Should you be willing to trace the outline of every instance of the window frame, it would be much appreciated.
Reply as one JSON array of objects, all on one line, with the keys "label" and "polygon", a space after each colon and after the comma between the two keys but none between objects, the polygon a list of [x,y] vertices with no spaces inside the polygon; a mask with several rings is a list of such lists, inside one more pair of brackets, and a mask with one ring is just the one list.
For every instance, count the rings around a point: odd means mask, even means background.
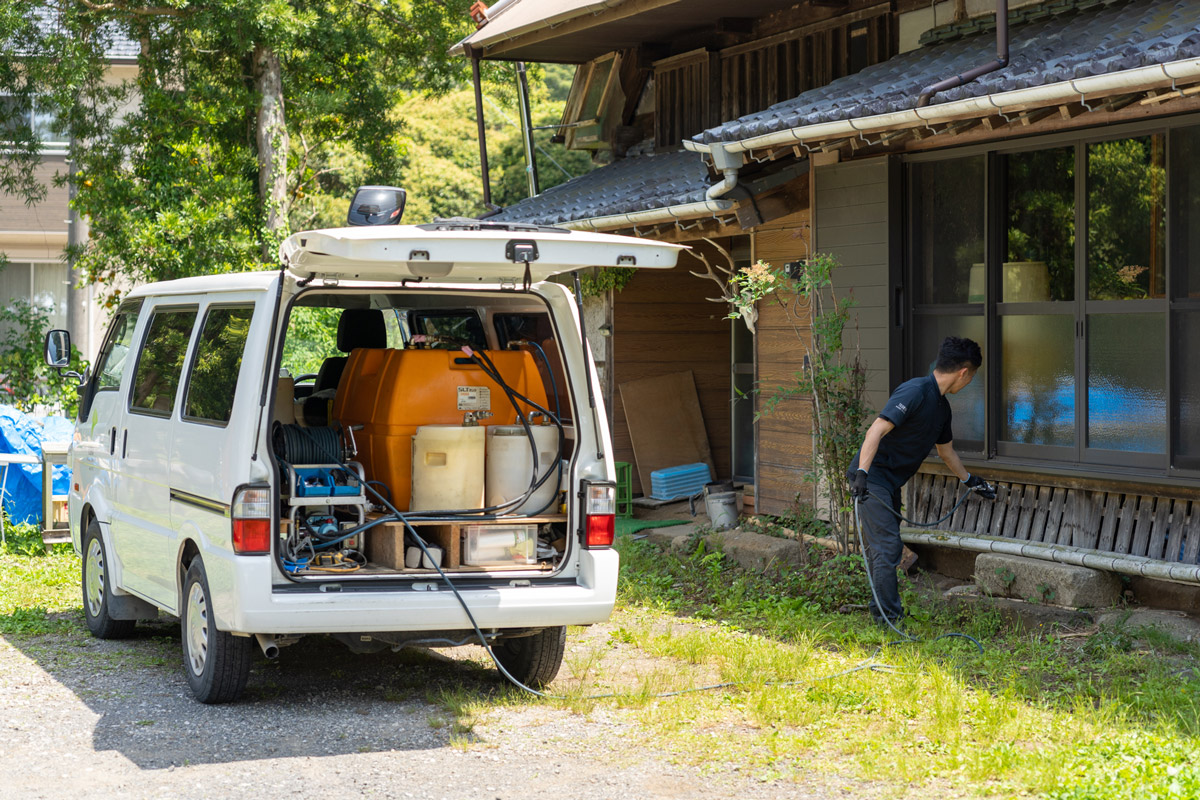
[{"label": "window frame", "polygon": [[[922,319],[940,315],[983,315],[985,319],[985,445],[982,453],[963,453],[967,460],[977,458],[1002,467],[1018,467],[1051,473],[1062,471],[1101,477],[1113,474],[1194,485],[1200,477],[1200,457],[1181,457],[1175,453],[1178,430],[1176,384],[1182,342],[1174,335],[1177,311],[1200,311],[1200,298],[1175,297],[1180,267],[1176,262],[1172,194],[1174,184],[1172,131],[1200,126],[1200,113],[1168,118],[1068,131],[904,155],[902,159],[902,243],[904,285],[912,290],[900,322],[905,328],[901,374],[892,376],[894,384],[914,373],[916,330]],[[1115,300],[1090,300],[1087,265],[1087,175],[1079,166],[1086,163],[1087,146],[1100,142],[1134,138],[1157,134],[1164,136],[1166,185],[1164,194],[1166,291],[1162,297]],[[1003,158],[1011,154],[1048,149],[1061,146],[1075,146],[1075,299],[1068,302],[1000,303],[1001,275],[996,265],[1004,262]],[[1087,445],[1088,317],[1100,314],[1161,313],[1165,346],[1163,370],[1166,424],[1164,450],[1160,453],[1105,450]],[[913,221],[909,200],[912,165],[976,156],[985,155],[985,295],[982,303],[924,304],[918,302],[913,246]],[[1069,457],[1057,457],[1050,446],[998,441],[1001,412],[1001,364],[999,358],[987,358],[987,350],[1001,352],[1000,325],[1002,318],[1015,312],[1070,315],[1083,330],[1075,338],[1075,444]]]},{"label": "window frame", "polygon": [[[184,384],[183,379],[194,348],[197,330],[197,323],[201,318],[199,313],[200,305],[194,301],[181,303],[159,303],[151,306],[142,333],[126,399],[126,413],[162,419],[171,419],[179,407],[179,399],[180,391]],[[165,412],[134,405],[134,398],[137,374],[148,343],[155,316],[160,313],[185,313],[190,311],[195,315],[192,321],[191,331],[185,348],[178,381],[176,385],[171,411]]]},{"label": "window frame", "polygon": [[227,428],[233,418],[233,406],[237,398],[237,385],[240,381],[242,368],[245,358],[246,348],[250,341],[250,331],[248,326],[246,337],[242,345],[242,353],[239,360],[238,375],[234,382],[234,396],[231,402],[229,419],[219,421],[187,414],[188,399],[196,365],[199,355],[199,348],[205,328],[211,314],[216,311],[235,310],[249,310],[249,325],[253,325],[256,304],[250,301],[211,303],[204,308],[203,313],[198,315],[189,346],[185,369],[186,374],[180,385],[183,391],[180,412],[180,421],[222,429]]},{"label": "window frame", "polygon": [[[128,300],[120,304],[109,326],[97,355],[91,379],[94,383],[94,392],[113,391],[119,391],[128,371],[128,362],[121,376],[121,380],[114,386],[107,387],[100,385],[101,359],[111,353],[110,345],[114,344],[114,338],[116,334],[116,318],[123,313],[132,313],[132,332],[136,334],[140,314],[145,304],[142,298]],[[136,337],[130,337],[135,340],[132,344],[136,344]]]},{"label": "window frame", "polygon": [[[28,107],[24,112],[29,130],[37,139],[40,151],[44,153],[61,154],[68,152],[70,146],[71,138],[69,131],[64,133],[65,138],[43,139],[37,132],[36,119],[39,105],[38,101],[47,95],[40,93],[31,93],[27,95],[13,94],[0,94],[0,102],[7,98],[11,98],[21,101],[28,101]],[[0,146],[7,147],[12,147],[13,141],[0,137]]]}]

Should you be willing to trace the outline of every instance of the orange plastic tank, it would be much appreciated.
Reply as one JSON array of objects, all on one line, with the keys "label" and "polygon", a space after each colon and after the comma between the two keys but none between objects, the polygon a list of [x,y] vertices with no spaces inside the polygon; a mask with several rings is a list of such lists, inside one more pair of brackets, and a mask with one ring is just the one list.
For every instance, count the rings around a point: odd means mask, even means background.
[{"label": "orange plastic tank", "polygon": [[[409,510],[412,484],[412,438],[418,425],[461,424],[467,411],[490,411],[493,415],[482,420],[481,425],[517,424],[517,412],[500,386],[459,350],[369,349],[353,349],[337,387],[332,417],[343,425],[364,425],[354,434],[366,478],[386,484],[397,509]],[[532,354],[525,351],[485,351],[510,388],[549,409],[544,383]],[[525,414],[533,410],[521,404]]]}]

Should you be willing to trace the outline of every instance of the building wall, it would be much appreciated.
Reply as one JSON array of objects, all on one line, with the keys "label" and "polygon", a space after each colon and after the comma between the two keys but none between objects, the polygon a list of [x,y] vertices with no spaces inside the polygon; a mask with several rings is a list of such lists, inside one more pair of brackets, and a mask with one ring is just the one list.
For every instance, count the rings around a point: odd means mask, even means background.
[{"label": "building wall", "polygon": [[[808,325],[802,316],[797,316],[792,296],[760,301],[756,335],[756,349],[759,410],[770,409],[760,417],[756,426],[757,441],[756,512],[780,516],[790,510],[799,495],[807,502],[812,502],[813,486],[803,479],[810,469],[813,449],[811,398],[807,395],[784,396],[771,406],[773,397],[795,385],[794,375],[804,367],[804,341],[809,335]],[[754,256],[777,267],[807,257],[810,247],[810,215],[807,208],[755,229]]]},{"label": "building wall", "polygon": [[[682,253],[677,266],[671,270],[639,270],[630,283],[613,297],[613,356],[614,384],[612,401],[613,439],[616,460],[636,463],[619,387],[627,381],[690,370],[694,376],[703,419],[717,477],[725,478],[731,475],[730,414],[730,320],[725,319],[726,304],[710,302],[707,298],[720,295],[715,283],[689,274],[691,270],[703,272],[703,266],[694,258]],[[641,487],[636,468],[633,472],[633,491],[647,493],[650,487]],[[697,247],[705,247],[704,243],[690,243]]]},{"label": "building wall", "polygon": [[[874,409],[881,409],[890,392],[891,326],[889,312],[890,278],[889,240],[893,221],[889,215],[889,163],[886,157],[822,166],[815,170],[815,251],[834,255],[842,265],[833,272],[834,291],[841,297],[852,297],[856,303],[859,343],[867,372],[868,406]],[[846,337],[846,347],[852,346],[853,331]]]}]

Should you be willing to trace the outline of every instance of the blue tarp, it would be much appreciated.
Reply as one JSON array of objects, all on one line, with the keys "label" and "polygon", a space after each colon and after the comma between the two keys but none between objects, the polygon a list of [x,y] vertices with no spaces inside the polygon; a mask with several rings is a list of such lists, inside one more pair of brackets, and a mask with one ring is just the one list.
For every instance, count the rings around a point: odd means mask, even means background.
[{"label": "blue tarp", "polygon": [[[33,455],[40,459],[42,442],[70,442],[73,434],[74,425],[68,418],[56,416],[41,417],[27,414],[7,405],[0,405],[0,453]],[[4,485],[3,509],[12,523],[37,523],[42,517],[42,465],[38,464],[9,464]],[[57,464],[54,468],[53,489],[54,494],[66,494],[69,488],[70,472],[68,467]]]}]

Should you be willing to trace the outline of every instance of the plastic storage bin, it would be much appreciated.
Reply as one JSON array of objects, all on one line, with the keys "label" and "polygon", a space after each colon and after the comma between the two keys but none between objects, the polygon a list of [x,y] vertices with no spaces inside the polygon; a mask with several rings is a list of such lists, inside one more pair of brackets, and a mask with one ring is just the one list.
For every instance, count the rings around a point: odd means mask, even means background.
[{"label": "plastic storage bin", "polygon": [[469,566],[504,566],[534,564],[537,560],[537,525],[470,525],[462,529],[461,558],[463,564]]},{"label": "plastic storage bin", "polygon": [[706,484],[712,480],[711,471],[707,463],[700,462],[651,471],[651,497],[664,501],[689,497],[703,490]]}]

